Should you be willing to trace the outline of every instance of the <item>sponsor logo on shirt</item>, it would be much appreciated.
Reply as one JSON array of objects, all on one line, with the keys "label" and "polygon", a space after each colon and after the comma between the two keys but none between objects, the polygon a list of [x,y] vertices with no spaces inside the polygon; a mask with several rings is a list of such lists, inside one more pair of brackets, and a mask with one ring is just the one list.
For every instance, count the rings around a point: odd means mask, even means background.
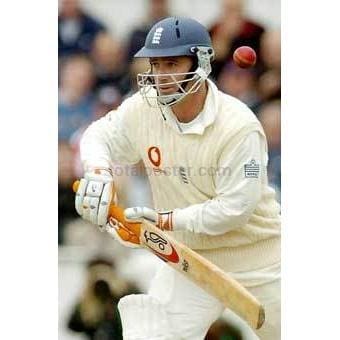
[{"label": "sponsor logo on shirt", "polygon": [[[151,174],[147,171],[151,170],[155,175],[161,175],[178,177],[182,183],[186,184],[190,184],[191,168],[192,167],[175,165],[171,166],[165,166],[162,163],[162,155],[159,147],[155,146],[150,146],[147,150],[147,155],[150,162],[152,166],[146,168],[147,174]],[[204,174],[198,173],[201,175],[206,175]],[[207,174],[210,175],[210,172]],[[163,167],[160,166],[163,165]],[[202,169],[205,170],[207,169]]]},{"label": "sponsor logo on shirt", "polygon": [[161,163],[161,154],[159,148],[155,146],[150,146],[148,150],[148,157],[150,161],[155,167],[159,167]]},{"label": "sponsor logo on shirt", "polygon": [[166,175],[169,175],[166,171],[160,168],[161,162],[161,153],[159,148],[155,146],[150,146],[147,152],[148,153],[148,157],[150,161],[154,167],[152,169],[154,173],[162,173]]},{"label": "sponsor logo on shirt", "polygon": [[245,178],[258,178],[260,169],[260,167],[259,165],[253,158],[250,162],[244,165]]}]

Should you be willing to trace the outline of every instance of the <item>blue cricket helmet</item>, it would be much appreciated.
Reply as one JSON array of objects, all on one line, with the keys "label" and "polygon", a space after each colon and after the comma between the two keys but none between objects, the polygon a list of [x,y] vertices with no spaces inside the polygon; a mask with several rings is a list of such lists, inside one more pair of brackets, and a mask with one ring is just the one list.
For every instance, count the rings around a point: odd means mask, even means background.
[{"label": "blue cricket helmet", "polygon": [[151,29],[146,38],[144,47],[139,50],[135,55],[135,57],[156,57],[179,56],[196,56],[196,46],[211,47],[211,53],[213,52],[211,39],[207,30],[204,26],[194,19],[181,17],[170,17],[157,22]]},{"label": "blue cricket helmet", "polygon": [[[145,45],[134,56],[138,58],[167,57],[173,57],[188,56],[194,59],[192,69],[185,73],[159,74],[152,73],[152,69],[147,72],[141,73],[137,75],[137,83],[141,94],[146,101],[150,106],[154,107],[153,102],[157,106],[161,105],[172,106],[182,100],[188,95],[197,92],[211,72],[211,61],[214,55],[212,44],[209,34],[206,28],[194,19],[175,17],[169,17],[158,22],[152,27],[145,40]],[[161,95],[157,79],[166,76],[170,78],[168,85],[176,85],[177,91],[171,94]]]}]

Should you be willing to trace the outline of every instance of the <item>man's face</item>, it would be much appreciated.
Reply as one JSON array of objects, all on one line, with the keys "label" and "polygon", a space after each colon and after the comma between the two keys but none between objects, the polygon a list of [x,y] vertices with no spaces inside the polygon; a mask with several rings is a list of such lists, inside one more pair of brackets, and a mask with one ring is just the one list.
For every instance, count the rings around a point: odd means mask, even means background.
[{"label": "man's face", "polygon": [[[193,62],[191,58],[184,56],[178,57],[166,57],[150,58],[151,72],[152,74],[159,75],[155,79],[156,85],[161,95],[166,95],[174,93],[178,91],[178,85],[174,83],[174,77],[176,81],[180,81],[185,79],[186,75],[171,76],[168,74],[186,73],[191,69]],[[182,83],[182,87],[185,87],[186,83]],[[166,84],[171,83],[173,84]]]}]

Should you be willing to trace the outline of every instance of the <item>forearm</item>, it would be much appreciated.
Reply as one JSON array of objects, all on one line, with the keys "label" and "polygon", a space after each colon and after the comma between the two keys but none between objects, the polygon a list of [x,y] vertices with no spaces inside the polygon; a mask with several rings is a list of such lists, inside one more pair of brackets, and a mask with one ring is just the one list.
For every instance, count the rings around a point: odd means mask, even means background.
[{"label": "forearm", "polygon": [[174,230],[188,230],[195,233],[202,233],[212,235],[220,235],[245,225],[254,210],[260,195],[259,195],[259,189],[254,187],[254,194],[251,200],[246,199],[242,200],[243,198],[226,200],[224,197],[218,197],[200,204],[195,204],[183,209],[175,209],[173,215],[173,225],[175,226]]},{"label": "forearm", "polygon": [[[262,180],[265,175],[264,169],[265,165],[265,146],[257,133],[252,133],[235,149],[233,154],[222,155],[219,165],[222,168],[230,168],[230,176],[221,175],[217,175],[216,180],[216,197],[210,200],[181,209],[176,209],[173,214],[173,221],[174,229],[183,229],[198,233],[203,233],[213,235],[223,234],[227,232],[245,225],[253,212],[261,196],[261,184]],[[248,166],[250,162],[255,162],[255,167],[258,166],[254,171],[253,176],[248,176],[245,171],[245,166]]]}]

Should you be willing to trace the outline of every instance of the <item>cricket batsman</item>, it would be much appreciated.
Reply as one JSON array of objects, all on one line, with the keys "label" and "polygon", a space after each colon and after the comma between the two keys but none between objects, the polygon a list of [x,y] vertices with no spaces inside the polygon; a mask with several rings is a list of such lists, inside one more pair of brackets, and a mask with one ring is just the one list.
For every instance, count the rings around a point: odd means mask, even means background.
[{"label": "cricket batsman", "polygon": [[[265,306],[266,320],[262,328],[252,333],[254,339],[271,340],[280,340],[280,208],[275,198],[275,191],[268,186],[266,167],[268,159],[266,138],[261,125],[251,110],[239,100],[219,91],[213,82],[208,79],[214,54],[210,37],[205,27],[191,18],[170,17],[160,21],[153,26],[147,36],[144,47],[136,54],[135,58],[149,58],[150,71],[138,75],[139,92],[126,99],[120,107],[90,125],[84,134],[81,143],[81,156],[84,167],[84,175],[77,190],[75,204],[77,212],[85,219],[105,230],[119,242],[128,247],[138,247],[138,235],[125,224],[122,215],[128,221],[148,220],[231,275],[247,288]],[[119,303],[124,339],[131,340],[203,340],[211,324],[224,312],[223,304],[165,264],[155,276],[147,294],[125,296]],[[116,216],[108,217],[108,209],[115,196],[112,168],[114,163],[135,164],[142,159],[147,169],[153,196],[154,210],[146,207],[131,207],[124,211],[118,207]],[[245,329],[250,327],[244,322]]]}]

